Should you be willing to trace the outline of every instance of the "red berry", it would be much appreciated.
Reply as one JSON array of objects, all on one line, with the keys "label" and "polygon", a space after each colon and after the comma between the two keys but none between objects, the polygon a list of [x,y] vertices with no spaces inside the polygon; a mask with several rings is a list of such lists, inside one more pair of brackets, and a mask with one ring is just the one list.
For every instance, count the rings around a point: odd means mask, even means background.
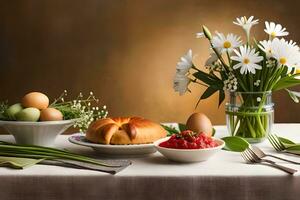
[{"label": "red berry", "polygon": [[180,133],[180,135],[177,135],[173,134],[168,141],[163,142],[159,144],[159,146],[168,148],[185,149],[200,149],[214,147],[218,146],[218,144],[210,137],[203,133],[196,134],[191,131],[187,130]]}]

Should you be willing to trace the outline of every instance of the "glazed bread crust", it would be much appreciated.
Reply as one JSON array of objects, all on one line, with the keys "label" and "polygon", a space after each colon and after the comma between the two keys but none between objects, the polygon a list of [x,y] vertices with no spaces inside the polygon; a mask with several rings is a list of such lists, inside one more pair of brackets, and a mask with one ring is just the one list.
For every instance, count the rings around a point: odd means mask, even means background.
[{"label": "glazed bread crust", "polygon": [[86,139],[94,143],[107,144],[121,145],[130,144],[142,144],[151,143],[161,138],[166,137],[167,133],[160,125],[149,120],[138,117],[120,117],[116,118],[112,118],[100,119],[92,123],[89,127],[86,133]]}]

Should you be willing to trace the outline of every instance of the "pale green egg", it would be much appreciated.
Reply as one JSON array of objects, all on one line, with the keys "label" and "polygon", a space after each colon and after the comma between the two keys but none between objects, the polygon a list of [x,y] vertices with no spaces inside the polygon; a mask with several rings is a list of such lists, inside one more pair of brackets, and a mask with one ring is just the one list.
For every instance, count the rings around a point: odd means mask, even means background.
[{"label": "pale green egg", "polygon": [[10,120],[16,120],[16,114],[22,110],[23,108],[20,103],[18,103],[11,105],[6,111],[6,113]]},{"label": "pale green egg", "polygon": [[39,120],[40,114],[40,110],[36,108],[26,108],[22,110],[16,114],[16,119],[19,121],[31,121],[35,122]]}]

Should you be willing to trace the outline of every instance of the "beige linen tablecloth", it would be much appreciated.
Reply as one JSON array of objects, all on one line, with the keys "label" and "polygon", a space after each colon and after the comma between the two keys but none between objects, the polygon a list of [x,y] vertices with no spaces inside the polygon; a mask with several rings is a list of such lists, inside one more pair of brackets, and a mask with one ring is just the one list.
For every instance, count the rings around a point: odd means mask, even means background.
[{"label": "beige linen tablecloth", "polygon": [[[167,160],[158,153],[142,158],[132,158],[133,164],[116,175],[111,175],[99,172],[66,168],[53,166],[37,165],[24,170],[16,170],[4,168],[0,168],[0,200],[31,200],[38,199],[61,200],[66,199],[75,200],[80,199],[93,200],[128,199],[132,200],[163,199],[175,200],[180,199],[190,199],[194,200],[203,199],[228,199],[232,200],[251,199],[268,199],[279,200],[300,199],[300,172],[293,176],[291,176],[281,171],[266,166],[245,164],[239,153],[221,151],[207,162],[187,164],[183,164],[172,162]],[[298,141],[300,142],[300,124],[276,124],[273,132]],[[95,155],[92,149],[71,144],[67,140],[67,135],[57,137],[56,146],[65,148],[69,150],[87,155]],[[226,135],[226,130],[225,126],[216,126],[217,133],[216,136],[219,137]],[[264,151],[275,153],[267,141],[259,145]],[[0,136],[0,140],[13,141],[12,136]],[[281,156],[290,158],[300,162],[300,157],[281,155]],[[300,165],[285,164],[300,170]]]}]

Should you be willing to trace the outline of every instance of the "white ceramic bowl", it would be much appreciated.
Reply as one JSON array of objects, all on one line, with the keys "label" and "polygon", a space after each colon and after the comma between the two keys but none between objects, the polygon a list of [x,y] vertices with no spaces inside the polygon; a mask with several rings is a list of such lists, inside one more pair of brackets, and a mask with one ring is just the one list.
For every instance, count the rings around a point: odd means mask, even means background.
[{"label": "white ceramic bowl", "polygon": [[74,124],[74,120],[62,120],[60,121],[54,121],[36,122],[14,121],[0,121],[0,126],[1,126],[6,129],[9,133],[13,135],[15,139],[17,144],[39,145],[40,146],[53,146],[56,137],[67,129]]},{"label": "white ceramic bowl", "polygon": [[163,155],[170,160],[176,161],[179,162],[200,162],[205,161],[207,160],[224,147],[225,143],[223,140],[215,138],[214,139],[218,145],[217,147],[201,149],[179,149],[160,147],[159,144],[169,139],[171,137],[167,137],[158,140],[154,142],[154,144],[158,151]]}]

